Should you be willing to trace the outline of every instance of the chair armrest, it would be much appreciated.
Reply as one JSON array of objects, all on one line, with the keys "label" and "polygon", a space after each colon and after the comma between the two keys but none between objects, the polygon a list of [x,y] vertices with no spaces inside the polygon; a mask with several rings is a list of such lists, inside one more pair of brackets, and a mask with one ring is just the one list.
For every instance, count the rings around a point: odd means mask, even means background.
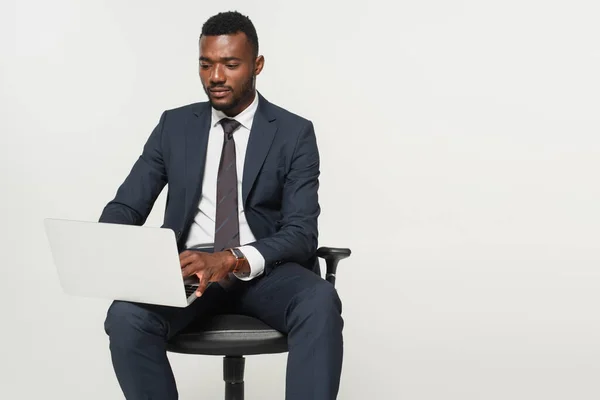
[{"label": "chair armrest", "polygon": [[326,262],[327,269],[326,274],[326,280],[332,283],[335,287],[336,274],[337,266],[340,260],[349,257],[351,254],[351,250],[348,248],[342,248],[320,247],[316,253],[318,257],[323,258]]}]

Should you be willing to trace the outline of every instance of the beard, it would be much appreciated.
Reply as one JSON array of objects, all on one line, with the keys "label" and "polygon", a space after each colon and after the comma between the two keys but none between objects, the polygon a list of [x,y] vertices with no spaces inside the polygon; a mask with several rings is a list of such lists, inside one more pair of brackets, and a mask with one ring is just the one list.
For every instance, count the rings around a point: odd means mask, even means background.
[{"label": "beard", "polygon": [[[235,108],[242,102],[253,94],[254,88],[255,76],[253,75],[246,81],[245,81],[238,91],[234,91],[231,87],[226,87],[218,85],[208,87],[203,85],[204,90],[207,95],[210,105],[215,109],[221,111],[227,111]],[[214,103],[210,95],[210,89],[218,88],[219,87],[223,87],[231,90],[232,95],[230,100],[226,103]]]}]

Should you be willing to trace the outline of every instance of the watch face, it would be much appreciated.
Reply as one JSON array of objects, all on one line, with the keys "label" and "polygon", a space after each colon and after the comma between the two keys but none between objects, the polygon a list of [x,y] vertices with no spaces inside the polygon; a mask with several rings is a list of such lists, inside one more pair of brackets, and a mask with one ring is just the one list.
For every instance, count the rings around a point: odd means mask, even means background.
[{"label": "watch face", "polygon": [[232,248],[231,250],[237,259],[238,258],[245,258],[244,254],[237,248]]}]

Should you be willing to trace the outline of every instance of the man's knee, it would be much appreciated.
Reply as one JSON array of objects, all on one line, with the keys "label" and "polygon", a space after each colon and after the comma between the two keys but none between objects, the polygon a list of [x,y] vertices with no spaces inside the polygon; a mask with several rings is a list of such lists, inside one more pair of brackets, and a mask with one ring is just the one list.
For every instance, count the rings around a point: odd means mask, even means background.
[{"label": "man's knee", "polygon": [[326,281],[323,281],[318,284],[300,293],[296,299],[297,306],[295,311],[300,314],[300,318],[319,319],[329,322],[335,322],[341,320],[342,304],[339,296],[333,285]]},{"label": "man's knee", "polygon": [[328,309],[329,312],[334,312],[341,315],[342,309],[342,303],[337,291],[333,285],[326,281],[325,281],[315,287],[315,302],[318,309],[321,304],[324,309]]},{"label": "man's knee", "polygon": [[166,322],[161,320],[159,316],[138,304],[124,301],[114,301],[108,310],[104,325],[105,332],[109,335],[111,342],[125,346],[129,346],[141,340],[148,335],[157,336],[166,336],[167,330]]}]

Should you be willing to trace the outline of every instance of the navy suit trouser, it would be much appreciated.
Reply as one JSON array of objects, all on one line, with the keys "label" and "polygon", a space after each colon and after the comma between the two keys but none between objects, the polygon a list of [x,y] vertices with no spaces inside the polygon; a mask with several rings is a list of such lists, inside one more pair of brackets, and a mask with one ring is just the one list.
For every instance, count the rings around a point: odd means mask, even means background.
[{"label": "navy suit trouser", "polygon": [[293,263],[280,265],[265,276],[261,276],[248,282],[237,282],[233,287],[226,290],[217,284],[211,284],[203,295],[186,308],[169,307],[120,301],[114,301],[108,310],[104,328],[109,337],[112,363],[120,386],[127,400],[177,400],[178,396],[175,380],[166,352],[166,341],[194,321],[221,312],[233,312],[256,317],[276,329],[287,334],[289,347],[286,376],[286,400],[336,400],[341,375],[343,352],[341,302],[333,285],[311,271]]}]

